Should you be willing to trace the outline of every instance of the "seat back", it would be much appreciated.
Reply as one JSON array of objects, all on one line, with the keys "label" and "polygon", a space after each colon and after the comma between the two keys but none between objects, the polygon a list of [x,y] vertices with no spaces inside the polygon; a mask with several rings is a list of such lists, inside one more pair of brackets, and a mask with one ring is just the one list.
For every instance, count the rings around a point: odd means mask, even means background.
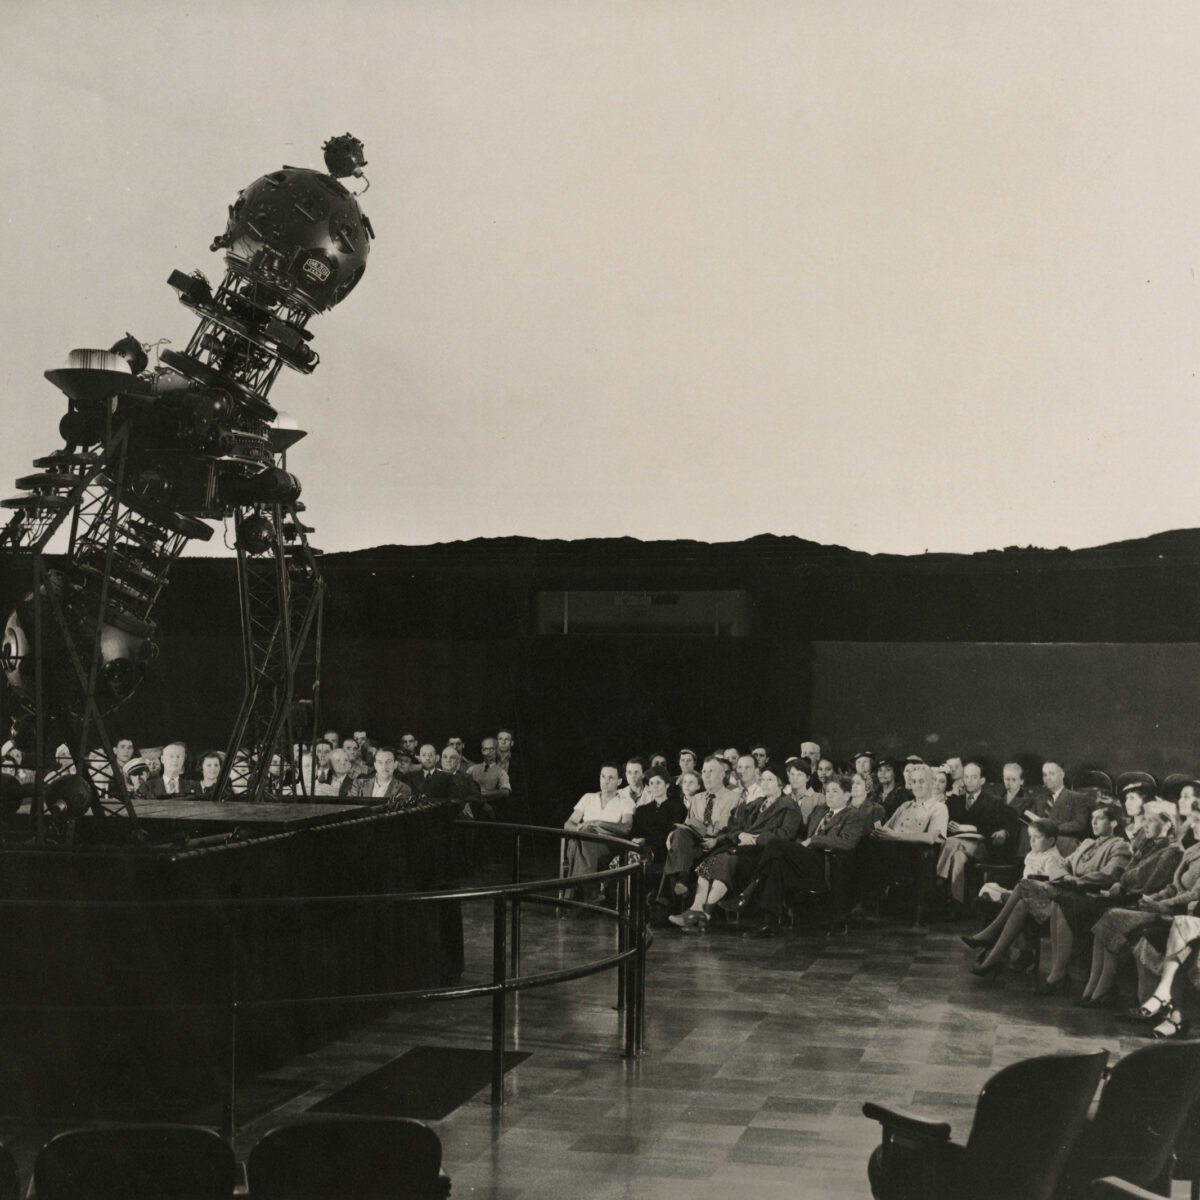
[{"label": "seat back", "polygon": [[1173,1167],[1173,1178],[1200,1182],[1200,1097],[1193,1104],[1185,1119],[1177,1136],[1174,1148],[1175,1161]]},{"label": "seat back", "polygon": [[1107,772],[1097,769],[1083,769],[1076,772],[1072,777],[1070,785],[1073,790],[1081,791],[1089,789],[1114,795],[1114,784],[1112,778]]},{"label": "seat back", "polygon": [[228,1200],[233,1194],[237,1171],[234,1152],[212,1129],[185,1125],[126,1125],[94,1129],[66,1131],[52,1138],[37,1155],[34,1168],[34,1187],[39,1200],[133,1200],[140,1197],[179,1200]]},{"label": "seat back", "polygon": [[440,1184],[441,1146],[438,1137],[426,1124],[407,1118],[344,1117],[307,1121],[274,1129],[265,1134],[252,1149],[247,1162],[247,1180],[253,1200],[435,1200],[447,1190]]},{"label": "seat back", "polygon": [[989,1079],[980,1092],[963,1163],[965,1178],[972,1180],[977,1200],[1044,1200],[1053,1195],[1075,1142],[1083,1128],[1088,1109],[1100,1083],[1107,1058],[1107,1050],[1090,1054],[1036,1057],[1008,1066]]},{"label": "seat back", "polygon": [[1135,783],[1144,784],[1157,789],[1158,785],[1156,777],[1148,772],[1134,770],[1125,772],[1119,775],[1115,782],[1115,792],[1119,793],[1127,786]]},{"label": "seat back", "polygon": [[1113,1069],[1093,1119],[1072,1160],[1069,1175],[1081,1185],[1097,1177],[1113,1175],[1145,1188],[1161,1178],[1170,1165],[1175,1142],[1200,1091],[1200,1042],[1152,1044],[1128,1054]]},{"label": "seat back", "polygon": [[20,1195],[19,1180],[19,1174],[16,1162],[8,1149],[0,1145],[0,1200],[18,1200]]}]

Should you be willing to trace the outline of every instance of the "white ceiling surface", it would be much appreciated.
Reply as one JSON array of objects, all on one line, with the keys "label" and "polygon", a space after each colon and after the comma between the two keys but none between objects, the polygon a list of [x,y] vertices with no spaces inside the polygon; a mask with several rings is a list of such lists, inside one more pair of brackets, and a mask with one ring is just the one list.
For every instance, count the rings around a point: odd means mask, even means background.
[{"label": "white ceiling surface", "polygon": [[222,274],[209,246],[239,188],[283,163],[319,167],[321,142],[348,129],[366,142],[370,190],[361,203],[378,233],[363,282],[343,306],[309,323],[322,363],[311,378],[284,371],[271,398],[310,433],[292,455],[319,544],[328,550],[501,535],[735,539],[770,531],[874,551],[973,550],[1016,543],[1080,546],[1200,523],[1200,475],[1187,458],[1198,420],[1200,204],[1200,7],[1191,2],[1077,5],[718,0],[269,3],[126,0],[120,4],[7,2],[0,51],[6,292],[0,347],[5,479],[56,446],[61,397],[40,375],[77,346],[108,346],[126,331],[181,347],[195,323],[165,283],[172,268]]}]

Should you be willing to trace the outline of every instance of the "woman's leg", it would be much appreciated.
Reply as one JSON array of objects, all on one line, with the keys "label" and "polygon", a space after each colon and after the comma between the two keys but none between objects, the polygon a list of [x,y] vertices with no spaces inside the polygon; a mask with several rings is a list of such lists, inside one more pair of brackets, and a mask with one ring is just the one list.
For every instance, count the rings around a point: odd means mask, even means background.
[{"label": "woman's leg", "polygon": [[997,938],[980,966],[991,967],[1004,964],[1010,945],[1021,935],[1028,912],[1028,908],[1024,900],[1018,899],[1010,906],[1006,904],[1005,909],[1008,913],[1007,919]]},{"label": "woman's leg", "polygon": [[708,890],[708,896],[703,906],[705,911],[709,911],[718,904],[728,891],[728,886],[722,879],[713,879]]},{"label": "woman's leg", "polygon": [[1119,963],[1118,956],[1110,950],[1105,947],[1097,940],[1094,944],[1094,948],[1098,946],[1100,954],[1100,968],[1091,992],[1087,994],[1089,998],[1103,997],[1112,992],[1116,984],[1116,975]]},{"label": "woman's leg", "polygon": [[1066,976],[1074,943],[1072,930],[1061,908],[1057,904],[1052,906],[1050,924],[1051,964],[1046,983],[1050,985],[1057,983]]},{"label": "woman's leg", "polygon": [[711,881],[702,875],[697,878],[695,895],[691,906],[692,910],[699,911],[703,910],[705,904],[708,898],[711,885]]},{"label": "woman's leg", "polygon": [[1015,888],[1007,897],[1000,911],[990,924],[975,935],[977,939],[995,942],[1007,925],[1010,915],[1022,899]]},{"label": "woman's leg", "polygon": [[1103,994],[1098,989],[1104,968],[1105,947],[1098,937],[1093,940],[1092,953],[1088,979],[1083,989],[1082,998],[1089,999],[1098,994]]}]

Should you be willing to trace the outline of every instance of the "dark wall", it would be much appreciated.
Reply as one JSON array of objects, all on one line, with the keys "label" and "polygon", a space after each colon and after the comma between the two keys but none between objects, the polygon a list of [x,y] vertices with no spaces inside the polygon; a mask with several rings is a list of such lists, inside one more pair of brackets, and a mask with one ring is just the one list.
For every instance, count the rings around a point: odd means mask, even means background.
[{"label": "dark wall", "polygon": [[1200,768],[1200,696],[1194,684],[1200,670],[1200,644],[1087,644],[869,643],[827,642],[814,645],[813,727],[825,743],[849,754],[861,744],[887,754],[917,752],[939,757],[952,751],[985,758],[994,770],[1009,758],[1024,762],[1027,772],[1048,757],[1059,760],[1069,771],[1089,765],[1110,771],[1148,770],[1160,778],[1171,772],[1193,772]]}]

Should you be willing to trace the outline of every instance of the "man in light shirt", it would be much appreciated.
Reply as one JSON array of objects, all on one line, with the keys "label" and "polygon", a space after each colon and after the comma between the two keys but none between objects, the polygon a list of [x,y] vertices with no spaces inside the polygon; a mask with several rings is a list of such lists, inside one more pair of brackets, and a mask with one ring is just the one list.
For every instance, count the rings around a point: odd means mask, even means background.
[{"label": "man in light shirt", "polygon": [[[597,835],[606,834],[625,839],[631,834],[635,805],[629,798],[620,794],[620,771],[615,763],[605,763],[600,770],[598,791],[582,795],[564,824],[565,831]],[[601,864],[620,849],[599,841],[566,839],[566,874],[571,877],[593,873],[601,869]],[[587,900],[603,899],[605,888],[600,884],[597,890],[588,891],[582,888],[576,890],[579,898]]]},{"label": "man in light shirt", "polygon": [[945,840],[948,824],[947,804],[933,798],[933,771],[927,764],[913,764],[910,776],[914,799],[901,805],[885,823],[878,823],[864,844],[863,878],[867,894],[877,898],[892,885],[910,885],[914,887],[919,906],[932,890],[936,857],[930,851]]}]

